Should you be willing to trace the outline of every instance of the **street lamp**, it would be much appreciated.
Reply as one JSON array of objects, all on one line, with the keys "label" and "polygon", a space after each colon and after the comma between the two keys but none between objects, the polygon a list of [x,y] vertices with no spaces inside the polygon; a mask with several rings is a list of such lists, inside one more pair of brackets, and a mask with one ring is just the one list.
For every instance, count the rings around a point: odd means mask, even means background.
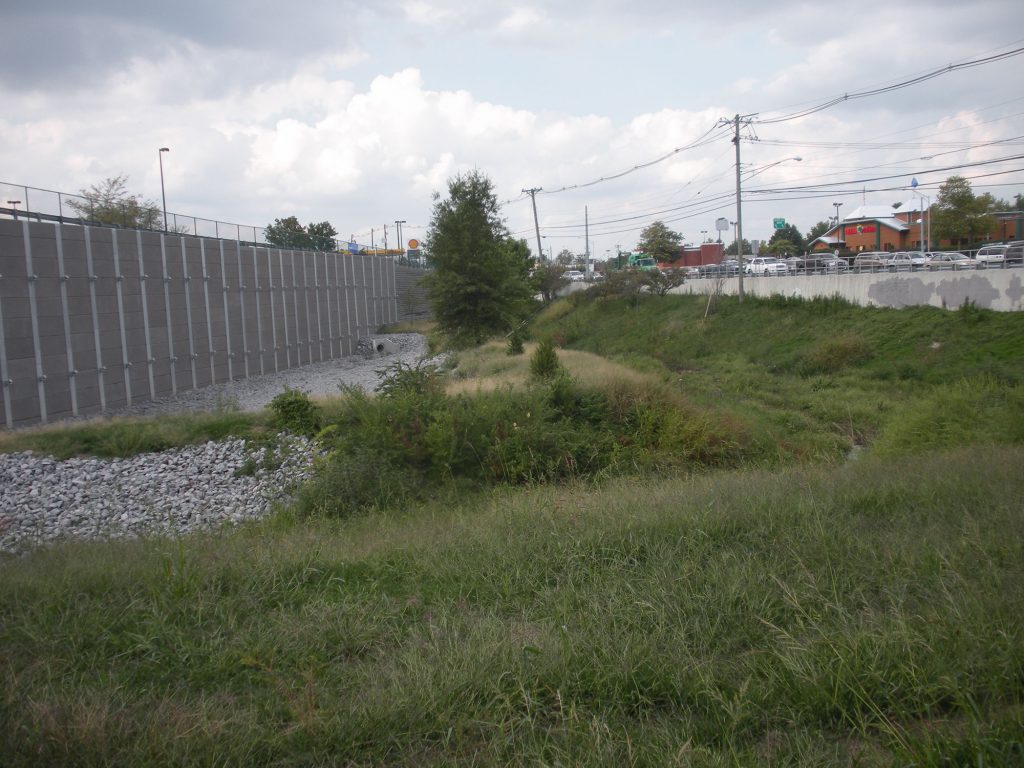
[{"label": "street lamp", "polygon": [[702,244],[707,242],[707,235],[708,231],[706,230],[701,230],[702,238]]},{"label": "street lamp", "polygon": [[920,250],[922,254],[925,252],[925,219],[926,211],[929,215],[928,228],[928,234],[927,241],[930,249],[930,198],[917,190],[918,182],[916,178],[913,178],[911,184],[911,191],[915,194],[922,198],[922,202],[928,201],[926,207],[920,211],[920,230],[921,246]]},{"label": "street lamp", "polygon": [[161,186],[161,190],[163,206],[163,217],[164,231],[167,232],[167,210],[164,183],[164,177],[162,161],[162,154],[169,151],[169,147],[160,147],[158,153],[160,168]]},{"label": "street lamp", "polygon": [[845,242],[845,236],[842,231],[840,218],[839,209],[843,204],[842,202],[834,202],[833,205],[835,207],[836,211],[837,239],[837,246],[839,242]]},{"label": "street lamp", "polygon": [[11,206],[13,210],[14,216],[14,220],[17,220],[17,206],[23,202],[19,200],[7,200],[7,204]]}]

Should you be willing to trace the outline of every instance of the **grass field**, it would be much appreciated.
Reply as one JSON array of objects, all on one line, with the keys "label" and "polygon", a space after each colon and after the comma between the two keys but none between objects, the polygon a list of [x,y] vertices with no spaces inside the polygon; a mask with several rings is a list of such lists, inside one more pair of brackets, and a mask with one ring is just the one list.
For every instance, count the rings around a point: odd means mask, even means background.
[{"label": "grass field", "polygon": [[[0,563],[0,765],[862,765],[1018,765],[1024,762],[1024,318],[976,311],[944,313],[861,310],[839,303],[722,302],[705,322],[699,300],[647,297],[636,306],[616,301],[561,303],[537,318],[532,335],[557,335],[560,361],[577,380],[572,402],[594,435],[633,435],[623,454],[635,458],[641,435],[663,435],[655,423],[595,415],[595,392],[669,419],[675,408],[751,443],[713,463],[665,459],[666,442],[652,437],[648,451],[657,459],[638,470],[564,475],[558,483],[481,482],[479,466],[458,479],[450,441],[448,474],[433,472],[430,453],[414,452],[432,492],[335,516],[296,506],[232,531],[177,540],[64,544]],[[499,412],[503,401],[557,404],[551,422],[572,437],[568,411],[529,376],[530,345],[520,358],[496,345],[458,354],[453,376],[419,413],[452,414],[445,426]],[[355,425],[342,402],[323,407],[335,429],[392,430],[402,441],[377,446],[389,458],[437,446],[400,420],[418,395],[398,393]]]}]

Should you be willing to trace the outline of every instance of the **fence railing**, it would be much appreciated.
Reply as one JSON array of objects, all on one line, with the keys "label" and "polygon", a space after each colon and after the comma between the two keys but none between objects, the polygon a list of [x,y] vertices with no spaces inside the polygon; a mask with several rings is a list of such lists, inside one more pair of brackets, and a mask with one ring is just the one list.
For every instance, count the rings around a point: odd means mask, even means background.
[{"label": "fence railing", "polygon": [[121,228],[160,231],[236,241],[244,245],[274,246],[294,249],[345,252],[364,255],[391,256],[400,265],[427,268],[426,260],[397,249],[388,249],[335,238],[328,242],[272,242],[268,240],[266,227],[222,221],[167,211],[165,228],[163,210],[148,203],[140,206],[136,198],[114,204],[82,195],[0,181],[0,217]]}]

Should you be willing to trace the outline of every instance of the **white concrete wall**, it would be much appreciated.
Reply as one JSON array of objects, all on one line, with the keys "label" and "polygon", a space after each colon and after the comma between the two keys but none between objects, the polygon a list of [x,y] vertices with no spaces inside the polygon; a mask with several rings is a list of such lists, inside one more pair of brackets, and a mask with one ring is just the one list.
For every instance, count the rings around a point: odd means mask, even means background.
[{"label": "white concrete wall", "polygon": [[[949,272],[877,273],[793,276],[779,277],[744,277],[744,291],[746,295],[760,296],[781,295],[807,298],[839,296],[859,305],[897,308],[918,305],[928,305],[955,310],[969,300],[979,307],[1000,311],[1019,311],[1024,309],[1024,269],[1010,269],[991,269]],[[720,289],[726,295],[735,295],[738,291],[738,278],[690,280],[672,293],[705,294]]]}]

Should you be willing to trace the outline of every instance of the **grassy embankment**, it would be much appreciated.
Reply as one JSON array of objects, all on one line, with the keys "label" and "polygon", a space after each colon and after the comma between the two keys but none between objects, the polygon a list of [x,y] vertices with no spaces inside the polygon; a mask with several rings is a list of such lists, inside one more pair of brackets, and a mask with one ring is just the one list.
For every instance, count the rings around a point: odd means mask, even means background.
[{"label": "grassy embankment", "polygon": [[[5,764],[643,764],[647,765],[1012,764],[1024,760],[1024,586],[1022,320],[1017,314],[862,311],[840,305],[721,304],[705,324],[698,301],[651,298],[636,307],[615,301],[547,311],[534,328],[579,349],[559,353],[582,381],[574,385],[525,385],[527,358],[508,358],[500,348],[462,354],[450,395],[427,388],[430,419],[411,422],[413,393],[396,391],[359,419],[342,401],[324,408],[339,425],[326,434],[337,461],[357,453],[343,434],[387,433],[367,449],[389,470],[359,514],[313,493],[304,507],[234,532],[185,540],[66,545],[0,564],[1,762]],[[589,473],[574,463],[543,464],[546,449],[578,451],[595,441],[617,455]],[[540,408],[544,425],[487,442],[479,424],[496,415],[508,427],[527,408]],[[343,462],[324,471],[350,490],[364,487],[368,473],[341,472]],[[548,470],[516,475],[520,463],[483,460],[534,454]],[[416,482],[405,486],[387,473],[409,458]],[[868,445],[856,461],[843,460],[852,441]]]}]

